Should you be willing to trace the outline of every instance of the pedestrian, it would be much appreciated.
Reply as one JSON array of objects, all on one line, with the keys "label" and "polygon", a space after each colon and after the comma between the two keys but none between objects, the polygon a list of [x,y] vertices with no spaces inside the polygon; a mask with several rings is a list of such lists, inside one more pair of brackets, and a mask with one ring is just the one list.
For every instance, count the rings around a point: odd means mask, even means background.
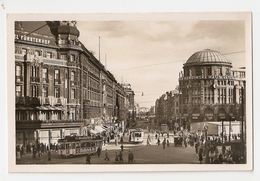
[{"label": "pedestrian", "polygon": [[90,156],[90,152],[89,152],[86,157],[86,164],[90,164],[91,157]]},{"label": "pedestrian", "polygon": [[123,143],[120,147],[121,149],[122,152],[124,147],[123,145]]},{"label": "pedestrian", "polygon": [[117,152],[116,153],[115,158],[115,162],[118,162],[119,160]]},{"label": "pedestrian", "polygon": [[195,142],[195,151],[197,155],[198,153],[198,142]]},{"label": "pedestrian", "polygon": [[167,138],[167,144],[168,148],[170,145],[169,144],[169,140]]},{"label": "pedestrian", "polygon": [[165,149],[166,141],[164,138],[162,145],[163,143],[163,149]]},{"label": "pedestrian", "polygon": [[121,140],[120,138],[121,143],[123,143],[123,136],[121,136]]},{"label": "pedestrian", "polygon": [[119,153],[119,161],[122,162],[123,162],[123,156],[121,150]]},{"label": "pedestrian", "polygon": [[151,145],[148,137],[147,141],[147,145]]},{"label": "pedestrian", "polygon": [[34,145],[33,144],[32,150],[33,154],[33,158],[36,158],[36,149]]},{"label": "pedestrian", "polygon": [[51,161],[51,151],[48,151],[48,161]]},{"label": "pedestrian", "polygon": [[187,146],[187,142],[185,137],[184,139],[184,146],[186,149]]},{"label": "pedestrian", "polygon": [[118,144],[118,141],[116,136],[115,138],[115,146],[119,145]]},{"label": "pedestrian", "polygon": [[128,163],[130,163],[131,157],[131,153],[129,149],[128,158]]},{"label": "pedestrian", "polygon": [[107,148],[105,154],[105,159],[103,160],[108,160],[109,162],[109,158],[107,150]]},{"label": "pedestrian", "polygon": [[42,153],[40,149],[38,152],[39,161],[40,159],[42,162]]},{"label": "pedestrian", "polygon": [[157,144],[160,145],[160,139],[158,138]]},{"label": "pedestrian", "polygon": [[132,151],[130,153],[130,162],[134,162],[134,155]]},{"label": "pedestrian", "polygon": [[203,156],[203,147],[201,145],[199,148],[199,160],[201,164],[203,160],[202,154]]},{"label": "pedestrian", "polygon": [[97,154],[99,158],[101,153],[101,148],[99,146],[97,149]]}]

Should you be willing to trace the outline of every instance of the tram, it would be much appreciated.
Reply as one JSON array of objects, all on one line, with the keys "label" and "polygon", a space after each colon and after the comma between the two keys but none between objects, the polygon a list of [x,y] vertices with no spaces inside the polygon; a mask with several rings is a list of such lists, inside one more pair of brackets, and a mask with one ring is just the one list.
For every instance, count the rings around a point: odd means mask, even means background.
[{"label": "tram", "polygon": [[59,139],[58,142],[58,155],[61,157],[72,157],[76,155],[81,155],[90,153],[91,154],[95,153],[97,152],[97,148],[100,147],[102,150],[102,139],[95,139],[85,136],[65,136],[65,138],[63,139]]},{"label": "tram", "polygon": [[130,136],[130,142],[138,143],[142,143],[143,142],[144,132],[141,128],[137,128],[133,130],[129,130],[130,134],[129,132]]}]

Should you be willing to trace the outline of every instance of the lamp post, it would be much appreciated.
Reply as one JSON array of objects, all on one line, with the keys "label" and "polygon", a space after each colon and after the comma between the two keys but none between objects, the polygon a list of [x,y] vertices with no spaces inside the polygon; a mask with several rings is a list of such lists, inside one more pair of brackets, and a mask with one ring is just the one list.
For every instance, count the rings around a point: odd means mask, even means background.
[{"label": "lamp post", "polygon": [[206,157],[205,162],[206,164],[209,163],[209,156],[207,144],[207,134],[208,126],[206,125],[204,126],[205,136],[205,149]]}]

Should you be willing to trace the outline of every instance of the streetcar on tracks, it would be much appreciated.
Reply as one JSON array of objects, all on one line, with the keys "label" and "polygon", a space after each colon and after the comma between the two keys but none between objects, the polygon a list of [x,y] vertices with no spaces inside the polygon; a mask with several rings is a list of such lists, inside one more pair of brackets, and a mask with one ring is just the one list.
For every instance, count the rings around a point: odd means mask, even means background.
[{"label": "streetcar on tracks", "polygon": [[79,136],[74,135],[70,136],[65,136],[65,138],[61,139],[58,140],[58,155],[61,157],[72,157],[77,155],[92,154],[97,152],[98,147],[100,147],[102,150],[102,139],[95,139],[85,136]]},{"label": "streetcar on tracks", "polygon": [[135,128],[137,129],[133,129],[129,130],[130,140],[128,141],[136,143],[141,143],[143,142],[144,132],[141,128]]}]

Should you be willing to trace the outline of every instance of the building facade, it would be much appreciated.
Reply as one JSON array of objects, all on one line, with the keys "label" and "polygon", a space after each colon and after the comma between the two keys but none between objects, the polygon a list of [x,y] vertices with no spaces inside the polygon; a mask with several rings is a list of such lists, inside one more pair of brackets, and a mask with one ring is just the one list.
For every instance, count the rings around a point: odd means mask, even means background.
[{"label": "building facade", "polygon": [[123,87],[118,83],[114,77],[93,55],[78,39],[80,33],[76,26],[76,21],[61,21],[57,22],[15,22],[15,66],[16,126],[16,143],[25,145],[30,144],[36,145],[40,143],[48,145],[56,143],[58,139],[70,134],[87,135],[87,125],[99,125],[103,123],[121,122],[125,121],[126,117],[125,105],[126,94]]},{"label": "building facade", "polygon": [[155,104],[156,112],[155,110],[156,116],[159,122],[173,123],[173,127],[176,129],[189,129],[191,123],[206,122],[229,121],[241,121],[244,114],[242,110],[242,98],[245,94],[244,89],[245,91],[245,69],[232,69],[232,63],[228,60],[220,53],[213,50],[207,49],[202,51],[196,52],[184,63],[183,70],[179,74],[179,86],[175,90],[162,95],[159,99],[157,99]]},{"label": "building facade", "polygon": [[126,101],[127,117],[127,123],[126,127],[131,127],[133,123],[134,125],[136,114],[136,109],[134,103],[134,98],[135,94],[131,87],[131,84],[127,83],[123,83],[121,84],[124,89],[124,90],[126,93]]}]

